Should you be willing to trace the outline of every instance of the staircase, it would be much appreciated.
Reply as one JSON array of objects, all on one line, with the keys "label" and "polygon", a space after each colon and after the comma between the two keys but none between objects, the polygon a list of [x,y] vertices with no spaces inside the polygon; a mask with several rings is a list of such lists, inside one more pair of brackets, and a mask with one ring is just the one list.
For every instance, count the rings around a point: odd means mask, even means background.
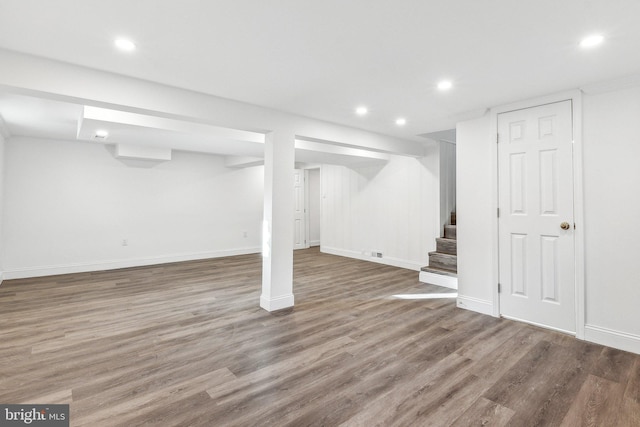
[{"label": "staircase", "polygon": [[436,251],[429,253],[429,265],[421,268],[419,280],[422,282],[443,286],[457,290],[457,252],[456,215],[454,211],[451,215],[451,225],[444,225],[444,237],[436,239]]}]

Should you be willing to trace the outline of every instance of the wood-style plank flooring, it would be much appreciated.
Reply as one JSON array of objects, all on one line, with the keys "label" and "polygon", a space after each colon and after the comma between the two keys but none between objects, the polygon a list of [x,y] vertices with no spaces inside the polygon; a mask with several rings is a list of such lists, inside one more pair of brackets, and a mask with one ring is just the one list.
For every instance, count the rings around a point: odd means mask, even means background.
[{"label": "wood-style plank flooring", "polygon": [[640,426],[640,357],[520,323],[456,309],[454,299],[400,300],[392,295],[441,292],[445,289],[418,283],[417,272],[323,254],[317,248],[296,252],[294,288],[296,307],[271,314],[259,308],[261,261],[259,254],[112,271],[6,281],[0,287],[0,403],[70,403],[72,426],[477,426]]}]

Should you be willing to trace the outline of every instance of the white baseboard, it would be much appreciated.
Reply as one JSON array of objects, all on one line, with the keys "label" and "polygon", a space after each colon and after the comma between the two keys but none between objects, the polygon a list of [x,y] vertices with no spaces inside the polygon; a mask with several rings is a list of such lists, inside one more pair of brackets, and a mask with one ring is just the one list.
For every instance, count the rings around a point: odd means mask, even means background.
[{"label": "white baseboard", "polygon": [[358,259],[360,260],[378,263],[416,271],[420,271],[421,267],[426,264],[390,257],[379,258],[363,255],[361,252],[324,246],[321,245],[321,252],[340,256]]},{"label": "white baseboard", "polygon": [[287,308],[294,306],[294,296],[295,295],[291,294],[286,295],[274,298],[268,298],[261,294],[260,301],[260,306],[264,309],[270,312]]},{"label": "white baseboard", "polygon": [[450,276],[437,274],[423,271],[420,271],[419,277],[419,281],[423,283],[431,284],[445,287],[457,290],[458,288],[458,282],[457,277]]},{"label": "white baseboard", "polygon": [[312,247],[316,246],[320,246],[321,244],[320,240],[310,240],[309,242],[309,246]]},{"label": "white baseboard", "polygon": [[1,285],[4,279],[4,272],[2,271],[0,271],[0,285]]},{"label": "white baseboard", "polygon": [[465,309],[476,312],[493,316],[493,305],[491,301],[483,300],[467,296],[459,295],[457,299],[457,307],[460,308]]},{"label": "white baseboard", "polygon": [[104,261],[100,261],[93,263],[84,263],[50,266],[34,267],[4,270],[3,275],[5,280],[48,276],[55,275],[97,271],[162,264],[176,262],[188,261],[213,258],[257,253],[261,252],[261,248],[253,247],[218,251],[202,252],[179,254],[164,256],[139,258],[120,260]]},{"label": "white baseboard", "polygon": [[626,333],[592,325],[585,325],[585,340],[615,348],[635,353],[640,355],[640,336],[638,335]]}]

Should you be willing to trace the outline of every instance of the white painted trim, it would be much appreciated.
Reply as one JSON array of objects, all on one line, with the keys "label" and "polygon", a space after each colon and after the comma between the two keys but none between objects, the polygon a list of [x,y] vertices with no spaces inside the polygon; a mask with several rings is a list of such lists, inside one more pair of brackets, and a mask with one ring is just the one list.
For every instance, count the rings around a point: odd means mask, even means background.
[{"label": "white painted trim", "polygon": [[635,353],[640,355],[640,336],[593,325],[585,325],[585,339],[592,342],[603,345]]},{"label": "white painted trim", "polygon": [[85,272],[89,272],[134,267],[146,266],[169,263],[231,256],[260,253],[261,248],[255,247],[250,248],[246,248],[218,251],[179,254],[167,256],[149,257],[122,260],[102,261],[94,263],[85,263],[24,268],[3,271],[3,275],[5,280],[37,277]]},{"label": "white painted trim", "polygon": [[[499,219],[495,214],[491,226],[491,234],[492,238],[491,243],[492,271],[493,276],[492,285],[493,290],[492,297],[492,311],[490,314],[495,317],[500,317],[500,305],[498,289],[498,284],[500,279],[499,270]],[[497,212],[499,205],[499,190],[498,145],[495,140],[498,134],[498,111],[490,110],[490,141],[492,165],[492,192],[491,196],[492,206],[492,211]]]},{"label": "white painted trim", "polygon": [[568,100],[572,100],[576,98],[580,98],[581,92],[577,89],[575,90],[567,91],[517,102],[495,107],[490,110],[492,116],[495,116],[496,120],[495,119],[496,128],[497,130],[497,115],[503,113],[535,107],[542,105],[560,102]]},{"label": "white painted trim", "polygon": [[573,118],[573,134],[574,138],[573,151],[574,193],[574,222],[575,226],[574,233],[575,279],[576,287],[576,337],[583,340],[585,336],[586,312],[585,247],[584,205],[583,166],[583,118],[582,107],[583,99],[582,92],[578,91],[572,98]]},{"label": "white painted trim", "polygon": [[[585,313],[584,234],[584,199],[583,184],[582,99],[582,92],[578,90],[572,90],[491,108],[490,113],[491,133],[489,138],[495,138],[498,132],[497,128],[498,114],[569,100],[571,101],[572,110],[574,145],[574,219],[576,224],[574,246],[575,244],[575,264],[576,318],[576,337],[580,339],[584,338]],[[492,239],[493,259],[494,282],[499,284],[499,250],[498,219],[496,215],[493,225]],[[498,150],[495,141],[491,145],[492,149],[493,169],[493,192],[492,196],[494,212],[498,207]],[[497,285],[493,292],[493,316],[500,317],[499,296]]]},{"label": "white painted trim", "polygon": [[304,234],[305,248],[310,248],[310,221],[309,182],[309,170],[305,169],[302,169],[303,180],[304,190],[304,219],[305,223],[304,230]]},{"label": "white painted trim", "polygon": [[312,247],[316,246],[320,246],[321,244],[320,240],[312,240],[314,241],[309,241],[309,246]]},{"label": "white painted trim", "polygon": [[270,312],[287,308],[294,306],[294,294],[289,294],[274,298],[268,298],[261,294],[260,301],[260,306],[264,309]]},{"label": "white painted trim", "polygon": [[2,271],[0,271],[0,286],[4,280],[4,272]]},{"label": "white painted trim", "polygon": [[321,252],[339,256],[358,259],[360,260],[378,263],[416,271],[420,271],[424,263],[420,263],[391,257],[376,258],[368,256],[356,251],[329,247],[321,245]]},{"label": "white painted trim", "polygon": [[458,289],[458,281],[457,277],[455,277],[422,271],[420,271],[419,277],[419,281],[423,283],[431,284],[445,287],[456,290]]},{"label": "white painted trim", "polygon": [[494,311],[494,308],[491,302],[492,301],[484,300],[472,297],[468,297],[463,295],[459,295],[457,299],[457,307],[460,308],[488,315],[492,315]]}]

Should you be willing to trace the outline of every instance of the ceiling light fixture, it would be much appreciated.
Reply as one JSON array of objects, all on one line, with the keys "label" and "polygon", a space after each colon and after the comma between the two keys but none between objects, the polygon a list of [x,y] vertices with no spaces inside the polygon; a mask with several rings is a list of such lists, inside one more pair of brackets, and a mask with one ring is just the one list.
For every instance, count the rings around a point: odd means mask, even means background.
[{"label": "ceiling light fixture", "polygon": [[589,48],[594,47],[601,44],[604,40],[604,37],[600,34],[596,34],[583,38],[580,43],[580,47],[585,48]]},{"label": "ceiling light fixture", "polygon": [[441,90],[447,90],[451,89],[453,85],[451,81],[447,80],[442,80],[444,81],[439,82],[437,86],[438,89]]},{"label": "ceiling light fixture", "polygon": [[100,129],[95,132],[95,138],[98,139],[106,139],[108,135],[108,131]]},{"label": "ceiling light fixture", "polygon": [[405,118],[399,118],[395,121],[396,125],[402,126],[405,125],[407,121],[406,120]]},{"label": "ceiling light fixture", "polygon": [[136,45],[130,40],[123,38],[119,38],[114,41],[115,46],[120,50],[130,52],[135,50],[136,49]]},{"label": "ceiling light fixture", "polygon": [[362,106],[361,106],[356,109],[356,114],[362,116],[367,114],[368,113],[368,109],[366,107]]}]

